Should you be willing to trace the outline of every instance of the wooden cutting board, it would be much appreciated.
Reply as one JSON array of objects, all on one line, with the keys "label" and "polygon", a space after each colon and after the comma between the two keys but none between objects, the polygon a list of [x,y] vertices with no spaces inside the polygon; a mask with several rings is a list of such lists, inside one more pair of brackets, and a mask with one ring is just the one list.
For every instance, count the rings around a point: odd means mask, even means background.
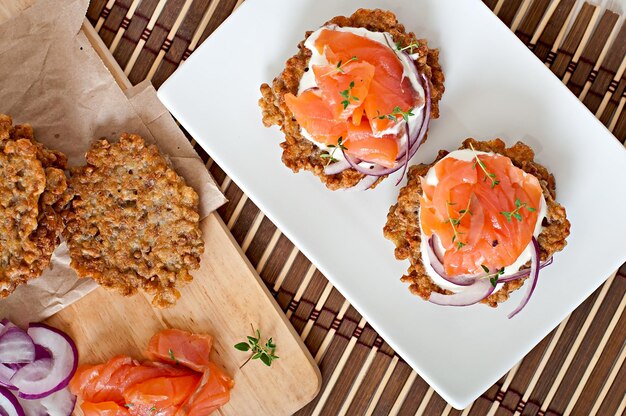
[{"label": "wooden cutting board", "polygon": [[[290,415],[313,399],[321,387],[321,375],[309,352],[218,215],[212,212],[201,224],[205,246],[200,269],[194,273],[194,281],[181,289],[181,298],[175,307],[163,310],[153,308],[145,295],[126,298],[100,288],[50,318],[48,323],[69,333],[77,343],[81,363],[99,363],[121,353],[140,359],[150,337],[162,328],[176,328],[213,335],[215,339],[214,348],[211,358],[226,370],[236,382],[230,401],[219,413],[225,415]],[[281,357],[268,368],[258,360],[251,361],[240,371],[239,367],[246,359],[248,354],[234,350],[233,345],[244,340],[251,331],[251,325],[260,328],[263,336],[272,336],[277,346],[276,354]],[[89,22],[85,21],[82,29],[123,90],[130,87],[130,83]],[[0,23],[32,4],[35,0],[2,0],[0,7]],[[74,414],[83,415],[78,408]]]}]

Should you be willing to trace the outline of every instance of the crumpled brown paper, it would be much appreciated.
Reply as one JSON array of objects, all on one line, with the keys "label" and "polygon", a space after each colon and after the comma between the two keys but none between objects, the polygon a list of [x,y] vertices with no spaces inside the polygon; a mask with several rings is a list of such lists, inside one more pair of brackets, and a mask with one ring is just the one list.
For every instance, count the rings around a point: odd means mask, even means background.
[{"label": "crumpled brown paper", "polygon": [[[94,50],[83,32],[79,32],[88,4],[88,0],[40,0],[24,12],[0,25],[0,113],[12,115],[15,124],[30,123],[35,131],[35,137],[49,148],[60,150],[68,156],[70,166],[84,164],[84,155],[93,140],[101,137],[116,140],[123,131],[140,134],[147,142],[156,142],[162,152],[168,156],[175,168],[200,195],[201,219],[226,201],[195,151],[158,98],[154,89],[148,81],[123,92]],[[18,324],[45,319],[84,296],[98,286],[90,279],[79,279],[70,267],[67,246],[63,242],[53,254],[51,266],[42,276],[19,288],[9,297],[0,301],[0,317],[7,317]]]}]

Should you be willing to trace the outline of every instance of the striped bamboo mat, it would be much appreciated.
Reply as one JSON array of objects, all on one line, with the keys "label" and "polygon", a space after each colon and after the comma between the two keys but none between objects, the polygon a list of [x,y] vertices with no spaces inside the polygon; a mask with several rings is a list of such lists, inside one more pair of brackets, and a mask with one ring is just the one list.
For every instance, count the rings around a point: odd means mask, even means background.
[{"label": "striped bamboo mat", "polygon": [[[290,241],[284,236],[201,149],[196,147],[230,202],[218,211],[319,364],[323,375],[323,386],[319,396],[297,415],[512,415],[623,415],[626,408],[626,265],[591,296],[508,373],[464,411],[455,411],[411,369]],[[626,139],[626,25],[621,15],[577,0],[483,0],[516,34],[623,143]],[[148,77],[158,87],[189,55],[244,0],[92,0],[87,16],[134,85]]]}]

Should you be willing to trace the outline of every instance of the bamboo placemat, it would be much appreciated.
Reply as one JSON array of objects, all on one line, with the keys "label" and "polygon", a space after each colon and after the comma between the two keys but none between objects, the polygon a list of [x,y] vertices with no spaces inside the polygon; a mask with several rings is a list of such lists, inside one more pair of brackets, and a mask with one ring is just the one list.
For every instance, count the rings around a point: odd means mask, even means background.
[{"label": "bamboo placemat", "polygon": [[[200,147],[195,146],[230,201],[218,211],[318,362],[325,380],[319,396],[297,415],[440,415],[563,415],[622,415],[626,408],[626,265],[584,302],[507,374],[464,411],[455,411],[437,394],[398,356],[345,299],[286,237],[277,229],[224,173]],[[626,24],[620,15],[578,0],[483,0],[516,34],[623,143],[626,139]],[[196,47],[222,23],[243,0],[92,0],[87,16],[134,85],[148,77],[158,87]]]}]

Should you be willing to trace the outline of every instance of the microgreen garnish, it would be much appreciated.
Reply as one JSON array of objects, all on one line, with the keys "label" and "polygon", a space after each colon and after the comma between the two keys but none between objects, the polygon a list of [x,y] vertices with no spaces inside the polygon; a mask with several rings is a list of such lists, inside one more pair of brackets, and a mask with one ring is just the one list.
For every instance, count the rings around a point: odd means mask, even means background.
[{"label": "microgreen garnish", "polygon": [[125,406],[123,407],[130,408],[134,406],[132,403],[128,403],[123,405]]},{"label": "microgreen garnish", "polygon": [[419,48],[419,43],[416,41],[404,47],[402,47],[400,42],[396,42],[396,46],[398,51],[404,51],[408,49],[410,49],[409,53],[412,54],[414,53],[414,49]]},{"label": "microgreen garnish", "polygon": [[500,183],[500,181],[496,179],[496,175],[493,173],[488,172],[488,171],[485,164],[479,159],[478,155],[475,150],[471,143],[470,142],[470,147],[474,154],[475,160],[473,167],[475,168],[477,164],[479,165],[485,174],[486,175],[484,180],[490,179],[491,183],[491,188],[493,188]]},{"label": "microgreen garnish", "polygon": [[350,81],[349,88],[345,90],[340,92],[340,95],[345,99],[340,103],[342,104],[344,109],[345,109],[349,106],[351,101],[359,101],[359,98],[353,95],[352,94],[352,90],[355,86],[355,85],[354,81]]},{"label": "microgreen garnish", "polygon": [[251,325],[254,336],[247,336],[247,342],[241,342],[233,346],[235,349],[246,352],[251,351],[251,355],[240,367],[241,370],[251,359],[259,359],[267,366],[271,366],[271,363],[280,357],[275,355],[276,346],[271,337],[264,344],[260,344],[261,335],[259,329],[255,329]]},{"label": "microgreen garnish", "polygon": [[412,108],[405,112],[398,106],[397,106],[388,114],[380,115],[376,118],[381,119],[388,119],[393,121],[397,121],[399,119],[397,118],[402,118],[407,122],[409,121],[409,117],[416,115],[412,112]]},{"label": "microgreen garnish", "polygon": [[150,412],[156,412],[157,409],[156,406],[154,406],[148,410],[150,410]]},{"label": "microgreen garnish", "polygon": [[527,203],[522,203],[517,197],[515,203],[516,208],[513,211],[509,212],[503,211],[499,213],[503,215],[507,218],[507,222],[511,222],[511,218],[514,218],[521,222],[522,220],[522,216],[519,211],[524,208],[530,212],[532,212],[536,211],[536,209],[527,205]]},{"label": "microgreen garnish", "polygon": [[169,349],[168,352],[170,359],[175,362],[176,365],[180,364],[179,363],[174,354],[173,350],[171,349]]},{"label": "microgreen garnish", "polygon": [[335,68],[324,74],[321,76],[325,76],[330,75],[336,72],[343,73],[345,73],[344,67],[349,63],[357,60],[358,59],[355,55],[348,60],[344,62],[341,60],[337,63]]},{"label": "microgreen garnish", "polygon": [[[471,194],[466,207],[466,208],[459,211],[460,216],[457,218],[452,218],[450,215],[447,221],[450,223],[454,234],[452,238],[452,243],[454,243],[457,249],[460,249],[467,244],[462,242],[461,242],[458,235],[465,234],[458,231],[457,226],[460,225],[461,221],[466,214],[472,215],[470,210],[471,198]],[[457,204],[448,201],[448,206]]]},{"label": "microgreen garnish", "polygon": [[331,163],[337,162],[338,160],[334,158],[334,155],[337,150],[337,149],[348,150],[346,149],[348,148],[343,145],[343,137],[340,136],[337,141],[337,145],[328,145],[326,146],[333,149],[330,153],[325,153],[320,156],[320,157],[328,159],[326,166],[327,166]]}]

